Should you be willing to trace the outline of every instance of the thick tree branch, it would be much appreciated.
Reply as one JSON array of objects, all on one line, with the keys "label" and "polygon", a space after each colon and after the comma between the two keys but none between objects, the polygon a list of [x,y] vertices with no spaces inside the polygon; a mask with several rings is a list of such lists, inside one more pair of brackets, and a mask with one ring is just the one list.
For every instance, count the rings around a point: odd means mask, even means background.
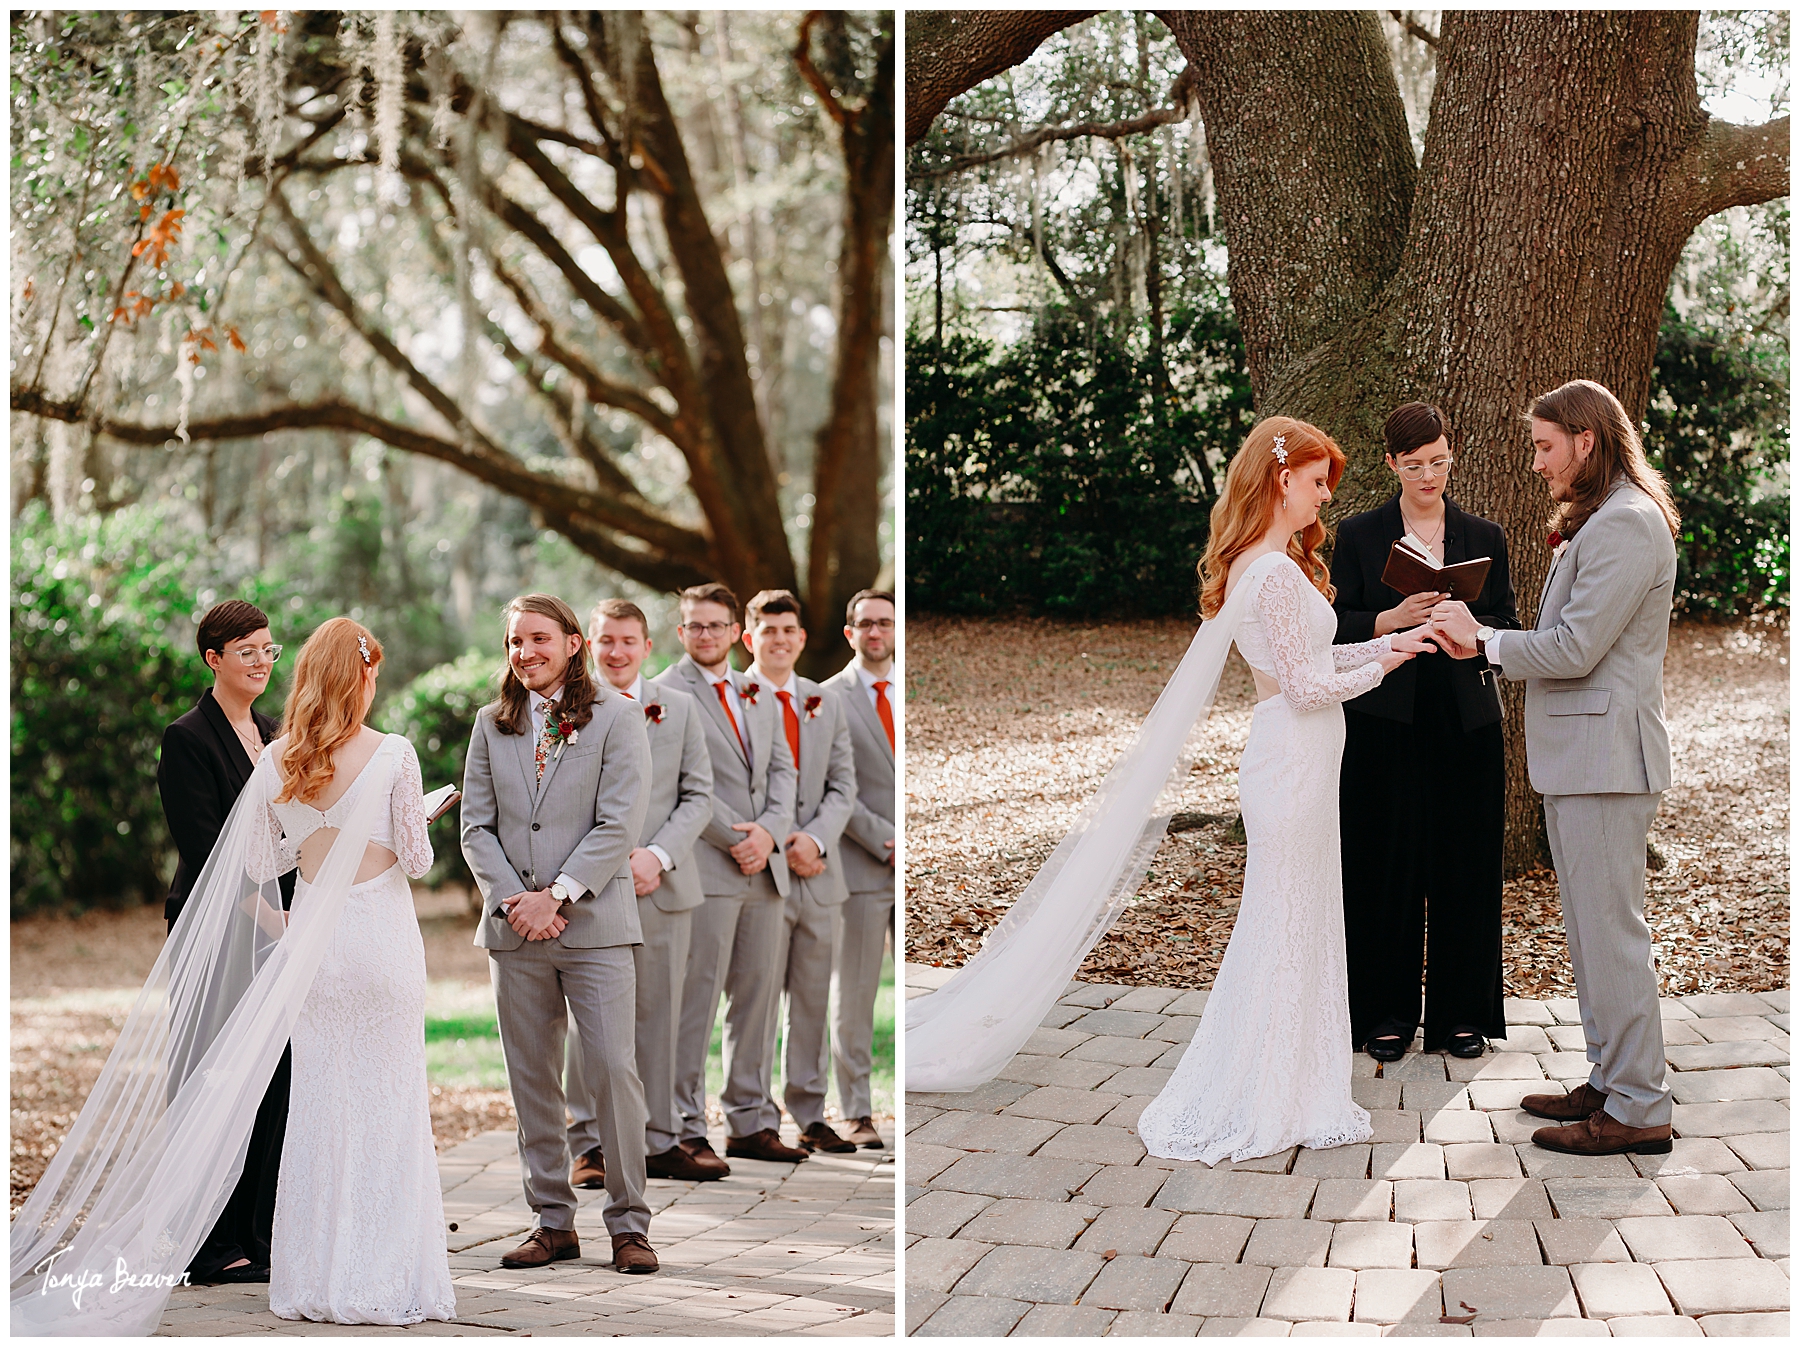
[{"label": "thick tree branch", "polygon": [[1763,125],[1745,126],[1711,118],[1696,151],[1696,163],[1690,176],[1695,222],[1730,207],[1757,204],[1786,196],[1789,191],[1791,117],[1783,117]]},{"label": "thick tree branch", "polygon": [[1438,37],[1410,17],[1406,12],[1394,10],[1389,12],[1390,17],[1408,34],[1426,45],[1435,49],[1438,45]]},{"label": "thick tree branch", "polygon": [[1096,11],[915,11],[908,15],[905,79],[906,142],[910,145],[925,137],[937,115],[951,99],[1028,58],[1048,36],[1091,17]]},{"label": "thick tree branch", "polygon": [[1043,128],[1002,149],[986,153],[959,155],[942,166],[910,175],[927,178],[945,176],[1006,158],[1030,153],[1047,143],[1085,137],[1118,139],[1144,133],[1163,125],[1185,122],[1188,118],[1195,79],[1194,69],[1189,65],[1170,87],[1169,106],[1156,109],[1140,117],[1112,123],[1086,122],[1070,126]]},{"label": "thick tree branch", "polygon": [[819,98],[822,106],[840,128],[845,126],[852,114],[835,95],[828,82],[818,70],[811,57],[811,33],[813,24],[822,16],[820,11],[808,11],[801,21],[793,58],[800,73]]}]

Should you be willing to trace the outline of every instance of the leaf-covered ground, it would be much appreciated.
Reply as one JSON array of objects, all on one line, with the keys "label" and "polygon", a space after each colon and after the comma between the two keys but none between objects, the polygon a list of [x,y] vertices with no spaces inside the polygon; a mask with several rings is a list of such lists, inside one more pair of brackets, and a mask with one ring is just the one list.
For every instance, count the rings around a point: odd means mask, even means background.
[{"label": "leaf-covered ground", "polygon": [[[906,947],[908,960],[947,967],[964,963],[1042,863],[1135,730],[1191,639],[1192,625],[1178,621],[1082,624],[1036,619],[978,620],[914,616],[908,624]],[[1788,648],[1786,627],[1750,621],[1727,627],[1679,623],[1672,632],[1664,681],[1677,784],[1665,795],[1652,837],[1667,863],[1650,877],[1647,914],[1656,940],[1663,994],[1774,989],[1788,984]],[[1078,970],[1079,978],[1105,982],[1187,987],[1210,986],[1230,934],[1242,883],[1245,848],[1230,833],[1236,810],[1236,767],[1249,727],[1254,692],[1248,670],[1234,653],[1180,810],[1222,818],[1169,835],[1136,899]],[[1545,870],[1506,883],[1503,908],[1506,994],[1537,998],[1573,994],[1554,873]]]}]

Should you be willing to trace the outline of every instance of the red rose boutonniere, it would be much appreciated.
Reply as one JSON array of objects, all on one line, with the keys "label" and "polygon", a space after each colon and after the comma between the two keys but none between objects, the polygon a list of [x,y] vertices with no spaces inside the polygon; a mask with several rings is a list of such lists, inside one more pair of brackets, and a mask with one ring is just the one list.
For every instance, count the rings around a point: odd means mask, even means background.
[{"label": "red rose boutonniere", "polygon": [[551,705],[546,707],[546,725],[550,742],[555,744],[555,751],[552,755],[552,761],[559,759],[564,747],[575,744],[579,737],[579,731],[574,722],[559,706]]},{"label": "red rose boutonniere", "polygon": [[1551,531],[1547,538],[1547,545],[1553,551],[1565,541],[1558,531]]},{"label": "red rose boutonniere", "polygon": [[817,718],[822,708],[823,700],[820,695],[810,695],[805,700],[803,706],[806,719],[810,720]]},{"label": "red rose boutonniere", "polygon": [[753,706],[757,705],[757,697],[761,690],[759,683],[749,682],[741,689],[740,695],[747,705]]},{"label": "red rose boutonniere", "polygon": [[655,702],[649,702],[644,705],[644,711],[647,718],[652,724],[660,724],[664,717],[665,709],[661,703]]}]

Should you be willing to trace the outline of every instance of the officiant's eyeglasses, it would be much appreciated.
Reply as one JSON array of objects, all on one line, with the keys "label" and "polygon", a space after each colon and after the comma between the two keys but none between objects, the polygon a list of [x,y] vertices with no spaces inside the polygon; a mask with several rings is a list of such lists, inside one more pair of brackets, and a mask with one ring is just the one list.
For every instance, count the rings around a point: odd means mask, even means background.
[{"label": "officiant's eyeglasses", "polygon": [[272,644],[259,648],[245,646],[227,652],[233,655],[244,665],[252,666],[265,661],[272,665],[279,661],[283,649],[281,645]]},{"label": "officiant's eyeglasses", "polygon": [[1417,481],[1427,475],[1436,478],[1447,476],[1453,466],[1454,460],[1451,456],[1432,460],[1428,463],[1413,462],[1399,466],[1398,471],[1406,480]]}]

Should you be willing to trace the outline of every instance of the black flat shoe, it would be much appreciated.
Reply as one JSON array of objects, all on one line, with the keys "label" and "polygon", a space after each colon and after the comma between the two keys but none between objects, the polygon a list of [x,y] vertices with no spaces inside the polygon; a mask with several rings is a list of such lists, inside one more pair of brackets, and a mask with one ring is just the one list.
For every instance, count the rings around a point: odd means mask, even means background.
[{"label": "black flat shoe", "polygon": [[252,1283],[266,1283],[270,1281],[270,1268],[266,1265],[250,1263],[246,1265],[216,1270],[211,1273],[191,1278],[191,1284],[206,1285]]},{"label": "black flat shoe", "polygon": [[1398,1035],[1390,1034],[1371,1038],[1365,1046],[1365,1051],[1374,1059],[1381,1062],[1399,1061],[1404,1055],[1407,1042]]},{"label": "black flat shoe", "polygon": [[1482,1055],[1486,1045],[1482,1035],[1472,1030],[1464,1030],[1451,1033],[1447,1042],[1446,1051],[1451,1055],[1461,1058],[1474,1058]]}]

